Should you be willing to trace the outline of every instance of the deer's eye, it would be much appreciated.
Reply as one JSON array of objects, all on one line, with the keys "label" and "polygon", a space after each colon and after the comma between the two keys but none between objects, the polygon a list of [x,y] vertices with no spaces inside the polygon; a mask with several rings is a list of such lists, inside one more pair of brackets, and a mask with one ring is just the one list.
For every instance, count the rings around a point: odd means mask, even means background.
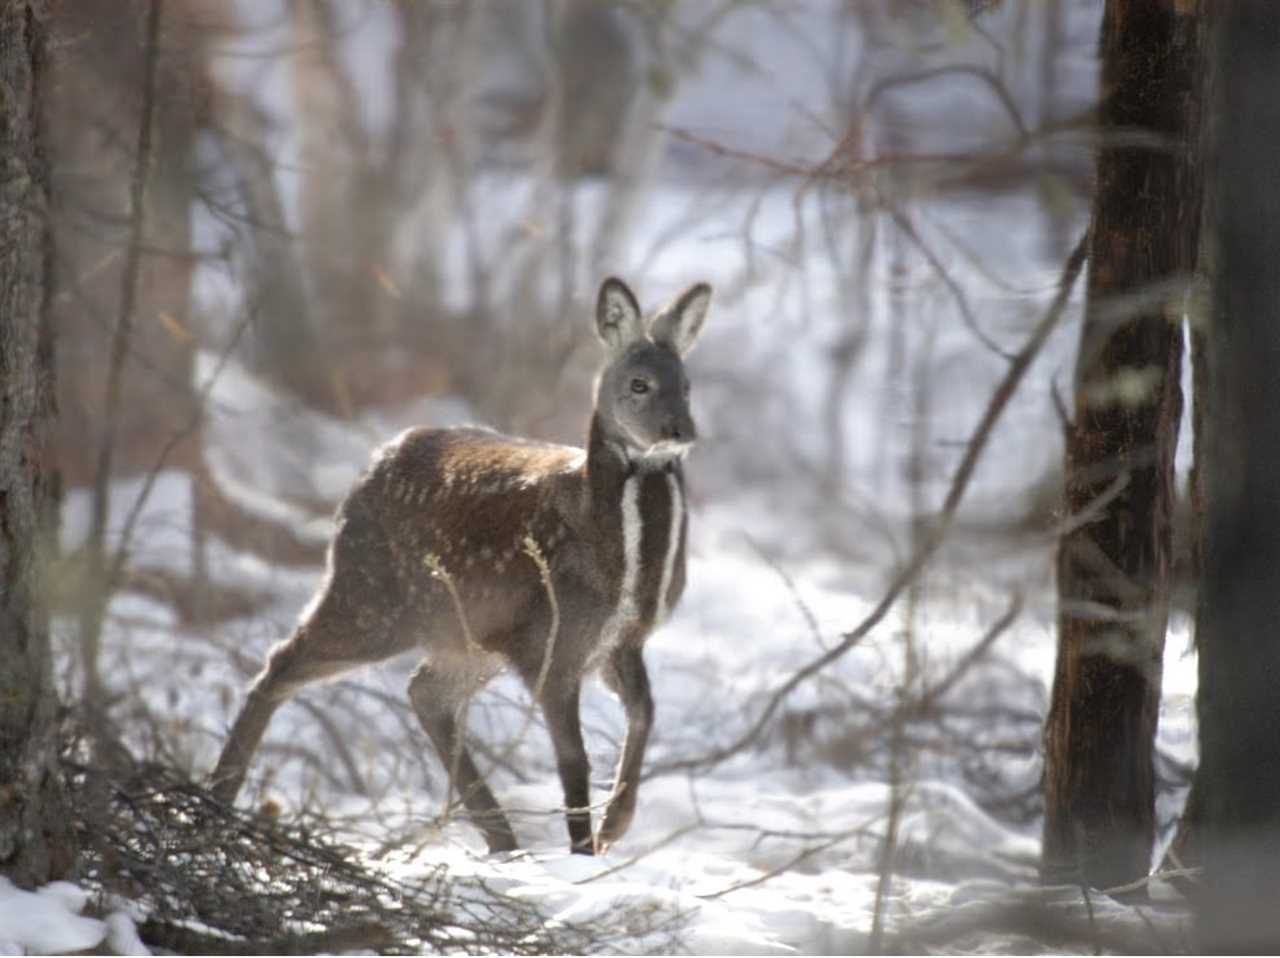
[{"label": "deer's eye", "polygon": [[650,389],[650,385],[645,379],[639,378],[631,379],[630,388],[632,394],[638,395],[647,393]]}]

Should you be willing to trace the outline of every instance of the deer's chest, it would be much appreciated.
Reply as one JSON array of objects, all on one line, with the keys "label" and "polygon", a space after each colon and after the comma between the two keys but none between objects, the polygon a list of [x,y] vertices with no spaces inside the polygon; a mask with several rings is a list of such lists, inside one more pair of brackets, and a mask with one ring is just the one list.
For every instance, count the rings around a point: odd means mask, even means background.
[{"label": "deer's chest", "polygon": [[617,578],[614,607],[619,620],[648,628],[661,624],[668,616],[684,587],[684,545],[687,521],[687,511],[682,478],[677,471],[636,472],[624,480],[619,498],[615,547]]}]

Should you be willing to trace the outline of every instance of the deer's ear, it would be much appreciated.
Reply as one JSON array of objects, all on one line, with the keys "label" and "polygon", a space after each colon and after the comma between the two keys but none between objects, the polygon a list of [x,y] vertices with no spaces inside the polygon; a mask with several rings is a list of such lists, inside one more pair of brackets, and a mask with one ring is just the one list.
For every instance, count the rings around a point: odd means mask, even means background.
[{"label": "deer's ear", "polygon": [[705,283],[699,283],[686,290],[654,318],[650,326],[650,334],[655,342],[669,347],[682,357],[690,350],[698,338],[708,311],[711,295],[711,287]]},{"label": "deer's ear", "polygon": [[603,282],[599,292],[596,313],[596,326],[599,337],[612,351],[618,352],[644,336],[644,324],[636,298],[626,284],[613,276]]}]

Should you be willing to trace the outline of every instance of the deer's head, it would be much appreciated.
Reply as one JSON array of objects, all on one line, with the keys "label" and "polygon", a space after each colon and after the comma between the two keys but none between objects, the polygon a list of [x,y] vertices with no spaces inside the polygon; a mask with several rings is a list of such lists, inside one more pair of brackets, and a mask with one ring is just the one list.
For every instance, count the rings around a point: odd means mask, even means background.
[{"label": "deer's head", "polygon": [[596,410],[608,438],[625,449],[629,457],[648,458],[682,455],[698,436],[689,407],[689,383],[683,360],[701,331],[711,297],[711,288],[703,282],[692,286],[646,322],[631,290],[621,281],[611,277],[602,283],[597,302],[596,329],[609,354],[607,364],[600,375],[596,392]]}]

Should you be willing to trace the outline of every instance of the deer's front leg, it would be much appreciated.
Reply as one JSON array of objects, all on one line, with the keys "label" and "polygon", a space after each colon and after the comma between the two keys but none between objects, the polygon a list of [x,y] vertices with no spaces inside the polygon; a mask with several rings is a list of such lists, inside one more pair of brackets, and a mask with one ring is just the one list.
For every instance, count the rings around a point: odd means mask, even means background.
[{"label": "deer's front leg", "polygon": [[627,720],[627,730],[613,788],[596,841],[596,851],[603,852],[626,832],[634,816],[641,768],[654,716],[654,705],[640,645],[624,644],[613,652],[604,671],[605,682],[620,696]]}]

